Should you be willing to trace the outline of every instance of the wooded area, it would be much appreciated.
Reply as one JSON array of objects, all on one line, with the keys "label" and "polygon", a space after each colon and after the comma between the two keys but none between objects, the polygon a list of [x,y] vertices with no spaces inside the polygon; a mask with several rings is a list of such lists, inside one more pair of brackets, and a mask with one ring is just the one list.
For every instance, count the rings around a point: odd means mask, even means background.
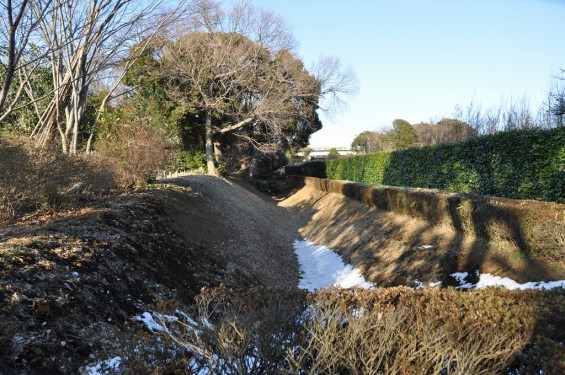
[{"label": "wooded area", "polygon": [[[356,81],[351,69],[344,69],[337,58],[321,58],[317,65],[308,70],[295,54],[296,43],[286,22],[276,15],[245,2],[237,3],[228,11],[216,2],[204,0],[155,0],[141,3],[129,0],[92,0],[18,1],[4,0],[1,4],[0,46],[3,82],[0,94],[0,127],[3,132],[27,136],[41,149],[57,146],[63,154],[89,153],[115,147],[124,127],[149,127],[153,136],[165,141],[164,155],[173,151],[178,155],[206,153],[208,172],[215,175],[218,164],[222,169],[247,167],[250,159],[307,145],[310,134],[322,128],[316,110],[333,110],[343,103],[344,97],[355,90]],[[126,143],[134,140],[120,139],[117,143]]]}]

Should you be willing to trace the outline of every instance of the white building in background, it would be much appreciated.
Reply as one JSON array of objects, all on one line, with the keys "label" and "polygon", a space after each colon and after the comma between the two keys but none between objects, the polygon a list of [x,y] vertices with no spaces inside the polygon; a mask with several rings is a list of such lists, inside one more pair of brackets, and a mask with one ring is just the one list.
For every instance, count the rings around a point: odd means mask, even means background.
[{"label": "white building in background", "polygon": [[[306,158],[306,160],[325,159],[329,153],[330,149],[336,149],[340,156],[352,155],[356,152],[349,147],[311,147],[310,149],[312,150]],[[302,149],[295,155],[299,157],[304,157],[304,153]]]}]

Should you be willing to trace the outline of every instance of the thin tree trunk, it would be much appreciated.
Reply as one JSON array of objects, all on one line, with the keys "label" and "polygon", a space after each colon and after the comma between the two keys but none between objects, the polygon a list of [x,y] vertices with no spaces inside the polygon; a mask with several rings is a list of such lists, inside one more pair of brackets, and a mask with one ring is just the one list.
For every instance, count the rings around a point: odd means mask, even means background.
[{"label": "thin tree trunk", "polygon": [[206,154],[207,162],[208,174],[215,176],[216,174],[216,170],[214,160],[214,152],[213,135],[214,135],[212,127],[212,113],[209,107],[206,111],[206,120],[205,124],[206,134]]}]

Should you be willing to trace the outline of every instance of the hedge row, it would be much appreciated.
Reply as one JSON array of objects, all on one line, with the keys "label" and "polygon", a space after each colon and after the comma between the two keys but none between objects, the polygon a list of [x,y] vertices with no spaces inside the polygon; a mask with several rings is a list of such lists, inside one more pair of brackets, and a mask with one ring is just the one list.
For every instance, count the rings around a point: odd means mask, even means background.
[{"label": "hedge row", "polygon": [[565,127],[548,130],[520,130],[479,137],[462,143],[437,145],[391,152],[379,152],[371,155],[350,157],[326,162],[326,176],[331,179],[346,180],[365,183],[409,187],[432,188],[456,192],[496,196],[519,199],[535,199],[565,203]]}]

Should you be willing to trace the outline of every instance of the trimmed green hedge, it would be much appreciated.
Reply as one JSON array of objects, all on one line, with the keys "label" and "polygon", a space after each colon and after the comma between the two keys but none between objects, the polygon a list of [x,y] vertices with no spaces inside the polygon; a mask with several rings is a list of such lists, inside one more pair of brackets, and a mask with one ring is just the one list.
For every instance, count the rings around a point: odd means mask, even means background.
[{"label": "trimmed green hedge", "polygon": [[462,143],[431,146],[391,152],[379,152],[371,155],[350,157],[326,162],[326,176],[331,179],[346,180],[365,183],[409,187],[432,188],[455,192],[479,194],[519,199],[535,199],[565,203],[565,127],[548,130],[524,130],[507,132],[475,138]]}]

